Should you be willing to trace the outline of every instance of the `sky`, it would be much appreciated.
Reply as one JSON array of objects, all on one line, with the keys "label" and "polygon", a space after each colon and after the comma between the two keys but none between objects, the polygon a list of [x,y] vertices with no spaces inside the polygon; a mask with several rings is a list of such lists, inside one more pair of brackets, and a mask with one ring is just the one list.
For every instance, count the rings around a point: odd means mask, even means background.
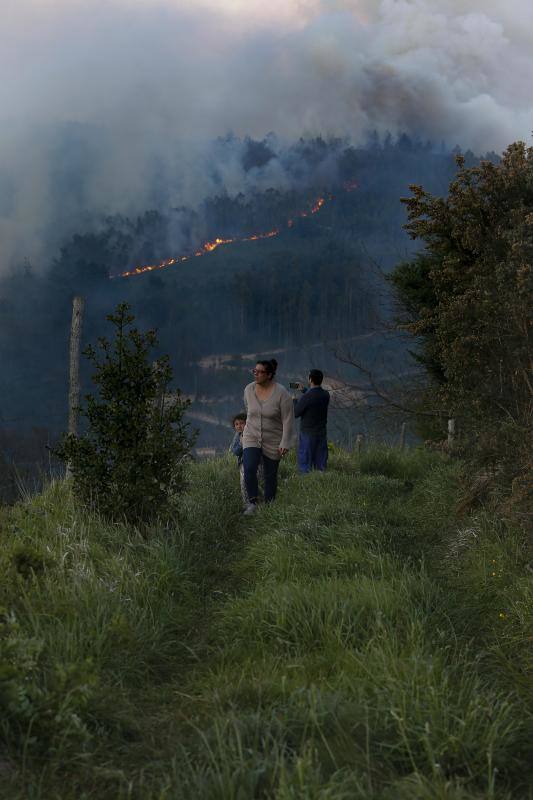
[{"label": "sky", "polygon": [[18,132],[21,125],[71,120],[113,125],[126,116],[132,131],[171,124],[179,135],[211,136],[230,128],[237,132],[260,136],[274,129],[282,135],[300,135],[302,131],[361,134],[365,126],[424,128],[428,135],[455,138],[476,149],[502,149],[512,138],[529,136],[533,121],[533,104],[529,90],[533,77],[533,3],[523,0],[353,0],[161,0],[5,0],[0,37],[0,121]]},{"label": "sky", "polygon": [[[79,167],[86,172],[85,210],[127,213],[144,205],[147,170],[157,161],[178,187],[173,202],[196,203],[212,189],[203,165],[208,141],[231,130],[240,136],[262,137],[270,131],[288,139],[306,135],[347,135],[356,143],[364,140],[370,130],[406,132],[478,152],[499,151],[516,138],[530,141],[533,121],[533,4],[528,0],[224,0],[3,0],[0,42],[0,270],[26,245],[28,258],[40,259],[47,229],[57,223],[58,190],[57,163],[62,163],[62,131],[72,124],[87,132],[86,161]],[[79,224],[81,203],[64,211],[64,229]],[[242,174],[227,174],[230,188],[238,191]]]}]

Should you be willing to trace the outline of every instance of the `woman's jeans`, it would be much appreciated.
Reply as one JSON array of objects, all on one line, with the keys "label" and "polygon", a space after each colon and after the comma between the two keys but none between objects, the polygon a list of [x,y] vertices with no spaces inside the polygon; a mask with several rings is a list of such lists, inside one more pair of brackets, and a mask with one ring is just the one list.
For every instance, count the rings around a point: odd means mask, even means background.
[{"label": "woman's jeans", "polygon": [[244,477],[246,489],[250,502],[256,503],[258,495],[258,480],[257,473],[262,459],[264,474],[264,498],[265,502],[271,502],[276,496],[279,461],[269,458],[263,454],[261,448],[247,447],[243,449],[243,457]]}]

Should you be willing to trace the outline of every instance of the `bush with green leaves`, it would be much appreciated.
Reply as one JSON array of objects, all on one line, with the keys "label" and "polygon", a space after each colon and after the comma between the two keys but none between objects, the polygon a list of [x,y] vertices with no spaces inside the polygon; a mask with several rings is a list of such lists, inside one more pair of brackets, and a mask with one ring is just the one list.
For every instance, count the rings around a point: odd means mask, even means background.
[{"label": "bush with green leaves", "polygon": [[480,469],[497,474],[518,493],[531,470],[530,446],[533,415],[531,372],[531,305],[533,294],[533,149],[518,141],[507,148],[498,164],[487,161],[468,168],[463,157],[458,157],[458,173],[445,198],[431,195],[420,186],[411,186],[412,196],[404,200],[408,213],[407,230],[411,237],[422,241],[426,247],[409,263],[400,264],[390,277],[405,313],[402,326],[417,338],[417,360],[425,366],[431,382],[423,403],[442,419],[453,416],[458,422],[458,443],[469,462]]},{"label": "bush with green leaves", "polygon": [[183,463],[190,450],[193,439],[183,418],[189,402],[181,398],[179,391],[169,395],[168,388],[172,378],[172,372],[167,355],[151,362],[149,353],[158,343],[153,330],[142,333],[132,325],[134,318],[127,303],[118,304],[115,313],[107,316],[115,330],[114,342],[102,336],[95,347],[90,345],[83,353],[95,367],[93,378],[99,393],[86,395],[86,406],[81,412],[87,421],[86,431],[81,435],[66,435],[55,449],[55,454],[63,461],[69,463],[76,494],[81,500],[94,506],[106,517],[134,522],[146,522],[166,515],[183,485]]}]

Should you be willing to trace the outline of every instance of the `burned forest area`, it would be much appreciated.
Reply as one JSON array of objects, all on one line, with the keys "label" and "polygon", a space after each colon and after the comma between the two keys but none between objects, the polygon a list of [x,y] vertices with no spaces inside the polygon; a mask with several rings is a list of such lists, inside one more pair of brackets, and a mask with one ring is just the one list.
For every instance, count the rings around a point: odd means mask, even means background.
[{"label": "burned forest area", "polygon": [[[455,168],[454,153],[404,136],[375,138],[359,148],[338,140],[302,139],[281,155],[270,150],[266,141],[240,140],[241,167],[248,172],[252,189],[232,195],[224,187],[194,208],[160,205],[132,217],[114,216],[95,221],[85,230],[82,223],[38,264],[20,258],[0,281],[1,328],[0,357],[2,363],[0,421],[3,454],[23,469],[48,458],[46,448],[65,427],[67,414],[68,342],[72,299],[76,294],[86,298],[83,344],[93,342],[106,332],[105,316],[121,301],[130,303],[140,329],[156,328],[161,352],[169,354],[177,387],[192,400],[190,422],[200,429],[199,445],[210,448],[224,446],[229,416],[240,408],[242,391],[257,353],[279,353],[281,381],[299,380],[313,363],[325,363],[332,374],[340,370],[334,352],[355,347],[365,361],[396,374],[406,367],[406,352],[399,341],[380,334],[391,314],[385,273],[414,250],[404,231],[405,211],[400,201],[413,183],[423,183],[430,191],[444,193]],[[291,185],[280,189],[254,186],[254,177],[268,160],[281,159]],[[80,191],[78,174],[62,176],[66,197]],[[82,393],[89,390],[90,374],[87,363],[82,363]],[[340,421],[337,437],[346,440],[346,429]],[[159,195],[165,198],[167,188],[161,183]]]}]

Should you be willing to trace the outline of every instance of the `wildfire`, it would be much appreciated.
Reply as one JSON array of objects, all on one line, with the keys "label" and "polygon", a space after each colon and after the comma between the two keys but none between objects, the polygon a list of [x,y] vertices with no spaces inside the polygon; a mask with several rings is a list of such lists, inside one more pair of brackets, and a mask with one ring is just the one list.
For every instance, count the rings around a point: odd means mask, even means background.
[{"label": "wildfire", "polygon": [[[177,257],[168,259],[155,264],[143,265],[121,273],[119,277],[129,277],[165,268],[180,263],[186,262],[195,257],[200,257],[212,252],[222,246],[237,242],[245,242],[256,241],[275,237],[280,234],[282,228],[276,228],[269,231],[257,233],[246,237],[223,238],[218,237],[211,241],[205,242],[197,251],[190,255],[184,255]],[[319,212],[328,200],[332,200],[332,195],[317,198],[309,209],[298,213],[295,218],[288,219],[286,224],[287,228],[291,228],[295,223],[296,219],[304,218]],[[350,191],[358,186],[355,181],[349,184],[345,184],[344,189]]]}]

